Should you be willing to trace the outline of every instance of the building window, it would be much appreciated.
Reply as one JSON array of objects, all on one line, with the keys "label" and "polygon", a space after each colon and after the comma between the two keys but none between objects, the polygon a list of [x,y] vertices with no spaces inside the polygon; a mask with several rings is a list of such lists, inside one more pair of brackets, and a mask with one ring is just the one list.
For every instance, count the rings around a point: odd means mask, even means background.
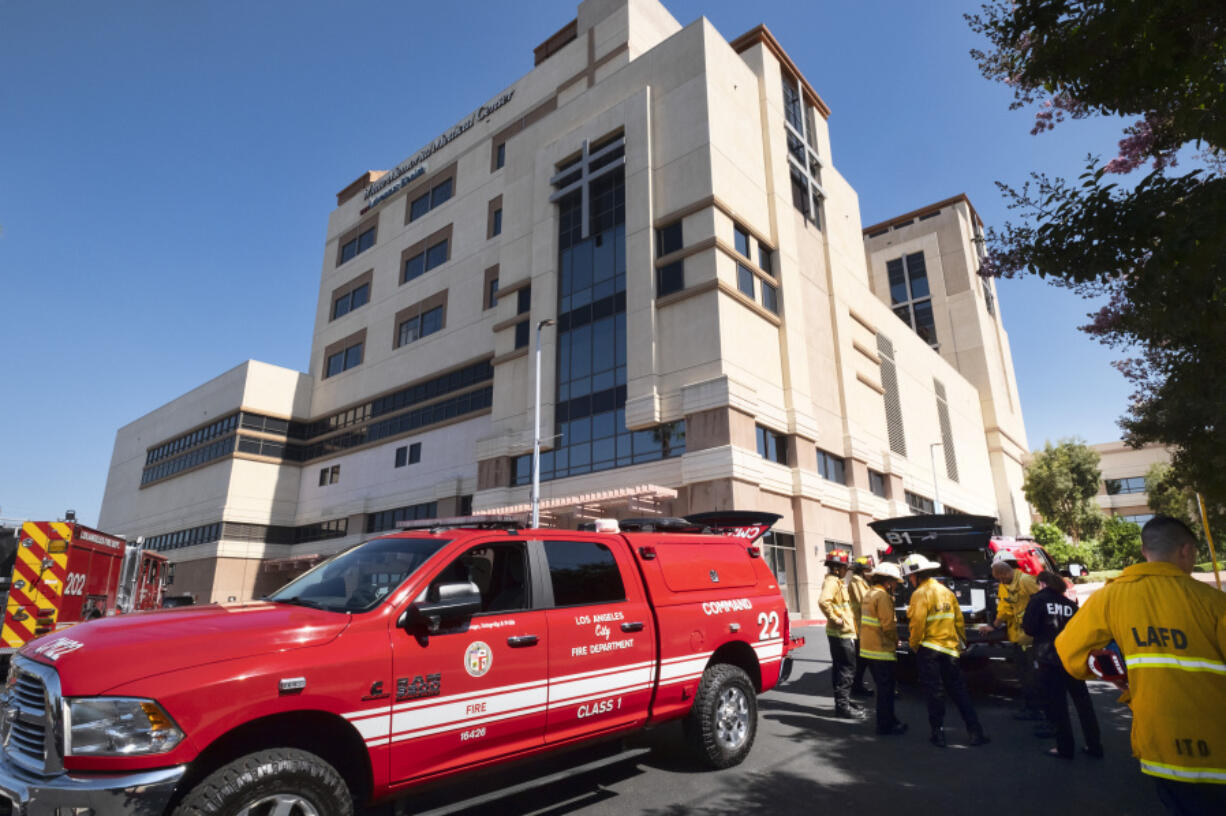
[{"label": "building window", "polygon": [[493,211],[490,228],[491,236],[492,237],[501,235],[502,227],[502,208],[498,208]]},{"label": "building window", "polygon": [[910,491],[905,491],[905,497],[906,503],[913,514],[918,515],[929,514],[933,514],[935,509],[933,500]]},{"label": "building window", "polygon": [[404,521],[432,519],[438,517],[437,502],[427,502],[419,504],[396,508],[367,514],[366,521],[366,533],[374,533],[389,530],[394,530],[399,522]]},{"label": "building window", "polygon": [[498,295],[499,281],[496,276],[486,282],[485,303],[485,308],[490,309],[496,307],[498,300]]},{"label": "building window", "polygon": [[1106,490],[1109,495],[1145,493],[1145,479],[1142,475],[1138,477],[1129,477],[1117,479],[1104,479]]},{"label": "building window", "polygon": [[991,316],[995,317],[996,312],[995,303],[995,298],[990,281],[986,278],[981,276],[980,280],[982,291],[984,297],[986,309]]},{"label": "building window", "polygon": [[768,310],[774,314],[779,314],[778,293],[777,287],[761,281],[762,299],[762,305]]},{"label": "building window", "polygon": [[869,489],[873,494],[882,498],[888,498],[887,493],[887,483],[886,476],[882,473],[870,469],[868,473]]},{"label": "building window", "polygon": [[526,314],[530,312],[531,304],[531,286],[525,286],[517,291],[517,314]]},{"label": "building window", "polygon": [[408,460],[409,464],[415,464],[420,462],[421,458],[421,451],[422,445],[420,442],[416,442],[409,445]]},{"label": "building window", "polygon": [[734,243],[736,251],[741,255],[747,259],[751,257],[750,252],[750,240],[749,233],[742,227],[738,224],[734,224]]},{"label": "building window", "polygon": [[737,285],[740,292],[751,299],[755,299],[755,277],[752,271],[745,264],[738,263],[737,268]]},{"label": "building window", "polygon": [[529,344],[530,340],[530,321],[523,321],[515,325],[514,349],[526,348]]},{"label": "building window", "polygon": [[495,169],[499,169],[505,166],[506,154],[506,143],[502,142],[497,145],[495,152]]},{"label": "building window", "polygon": [[1142,526],[1154,518],[1154,514],[1150,513],[1144,513],[1146,514],[1124,515],[1118,517],[1124,520]]},{"label": "building window", "polygon": [[421,276],[427,272],[446,262],[449,257],[449,239],[443,239],[429,247],[423,252],[415,254],[404,262],[401,284],[406,283]]},{"label": "building window", "polygon": [[398,447],[395,452],[395,468],[404,467],[407,464],[415,464],[420,462],[421,454],[421,443],[417,442],[406,446]]},{"label": "building window", "polygon": [[[660,297],[684,289],[684,260],[679,260],[656,270],[657,296]],[[657,260],[683,248],[682,221],[679,220],[656,230],[656,252]]]},{"label": "building window", "polygon": [[785,73],[782,80],[785,115],[785,125],[793,200],[794,207],[809,221],[820,227],[819,207],[824,197],[820,176],[822,163],[817,154],[816,119],[814,108],[803,100],[800,80],[789,76]]},{"label": "building window", "polygon": [[932,346],[938,346],[929,285],[923,252],[918,252],[886,262],[891,300],[896,315],[915,330],[919,336]]},{"label": "building window", "polygon": [[328,356],[326,364],[325,378],[330,377],[360,365],[363,359],[364,342],[358,342]]},{"label": "building window", "polygon": [[376,226],[372,226],[345,242],[340,246],[339,262],[343,264],[374,246],[376,235]]},{"label": "building window", "polygon": [[758,244],[758,265],[761,270],[773,278],[775,275],[773,267],[773,250],[760,242]]},{"label": "building window", "polygon": [[365,283],[338,297],[333,301],[332,319],[336,319],[365,304],[369,301],[370,283]]},{"label": "building window", "polygon": [[395,449],[394,460],[394,467],[397,468],[404,467],[407,462],[407,446],[401,446]]},{"label": "building window", "polygon": [[761,425],[756,425],[756,433],[757,451],[764,459],[781,464],[787,465],[787,436],[773,431]]},{"label": "building window", "polygon": [[449,176],[441,181],[428,191],[424,192],[410,203],[409,221],[411,222],[421,217],[450,199],[453,194],[453,178]]},{"label": "building window", "polygon": [[339,483],[340,464],[322,468],[319,475],[319,486],[323,486]]},{"label": "building window", "polygon": [[398,330],[397,348],[421,338],[440,331],[443,325],[443,306],[437,306],[407,319],[400,323]]},{"label": "building window", "polygon": [[846,485],[846,462],[844,458],[833,455],[819,448],[817,452],[818,472],[824,479],[840,484]]}]

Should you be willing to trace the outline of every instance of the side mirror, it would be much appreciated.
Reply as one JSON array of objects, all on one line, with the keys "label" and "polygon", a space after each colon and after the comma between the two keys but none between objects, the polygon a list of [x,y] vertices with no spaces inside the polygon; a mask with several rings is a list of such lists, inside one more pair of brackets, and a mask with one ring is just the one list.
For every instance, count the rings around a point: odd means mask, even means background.
[{"label": "side mirror", "polygon": [[1084,564],[1077,563],[1068,563],[1064,571],[1071,578],[1075,578],[1082,577],[1088,574],[1088,571]]},{"label": "side mirror", "polygon": [[428,591],[424,600],[414,601],[401,618],[400,625],[404,628],[420,627],[431,633],[435,633],[445,624],[470,618],[482,610],[482,600],[479,588],[472,582],[459,582],[432,586]]}]

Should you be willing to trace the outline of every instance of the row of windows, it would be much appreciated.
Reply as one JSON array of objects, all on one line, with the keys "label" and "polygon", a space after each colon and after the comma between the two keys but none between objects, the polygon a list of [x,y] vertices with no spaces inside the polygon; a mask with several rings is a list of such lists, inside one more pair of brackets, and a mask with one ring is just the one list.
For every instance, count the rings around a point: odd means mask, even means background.
[{"label": "row of windows", "polygon": [[276,458],[284,458],[287,444],[281,441],[263,439],[239,434],[237,450],[242,453],[265,456]]},{"label": "row of windows", "polygon": [[421,276],[446,262],[449,258],[449,240],[444,238],[421,252],[405,260],[402,272],[401,283],[406,283]]},{"label": "row of windows", "polygon": [[159,551],[218,541],[221,536],[222,524],[218,522],[145,538],[144,546],[148,549]]},{"label": "row of windows", "polygon": [[933,500],[911,491],[904,491],[906,503],[913,514],[933,514],[935,511],[935,506]]},{"label": "row of windows", "polygon": [[[560,435],[558,445],[554,450],[541,452],[541,480],[547,480],[590,473],[681,456],[685,453],[685,425],[684,420],[665,424],[649,429],[630,432],[625,429],[624,410],[618,409],[555,423]],[[532,455],[526,454],[512,460],[512,485],[523,485],[531,482]]]},{"label": "row of windows", "polygon": [[339,483],[340,471],[340,465],[336,464],[328,467],[321,468],[318,482],[319,486],[324,486]]},{"label": "row of windows", "polygon": [[288,433],[291,424],[289,420],[248,412],[242,412],[241,416],[240,427],[245,430],[252,430],[267,433],[284,435]]},{"label": "row of windows", "polygon": [[[764,459],[784,465],[788,464],[787,457],[788,437],[761,425],[755,425],[757,451]],[[847,486],[847,463],[845,458],[837,456],[819,448],[816,452],[818,472],[824,479]],[[869,469],[869,488],[871,492],[883,498],[887,497],[886,476],[882,473]]]},{"label": "row of windows", "polygon": [[438,183],[432,188],[413,200],[409,206],[409,222],[414,221],[449,200],[453,194],[453,179],[449,177]]},{"label": "row of windows", "polygon": [[229,436],[209,444],[198,447],[184,454],[145,468],[142,473],[141,484],[144,485],[168,477],[197,466],[233,454],[235,447],[235,436]]},{"label": "row of windows", "polygon": [[[525,320],[515,324],[514,349],[527,347],[530,340],[530,320]],[[531,289],[530,285],[517,290],[517,315],[525,315],[530,312],[531,302]]]},{"label": "row of windows", "polygon": [[847,485],[846,460],[818,448],[817,457],[818,473],[825,479],[843,485]]},{"label": "row of windows", "polygon": [[437,502],[428,502],[366,514],[366,533],[373,533],[396,529],[397,523],[404,521],[433,519],[438,517]]},{"label": "row of windows", "polygon": [[1132,522],[1140,526],[1144,526],[1146,523],[1154,518],[1154,514],[1150,513],[1146,513],[1144,514],[1122,515],[1118,517],[1126,521]]},{"label": "row of windows", "polygon": [[439,376],[419,384],[410,386],[363,404],[309,423],[291,423],[290,435],[298,439],[307,440],[387,414],[479,383],[493,380],[493,368],[488,359]]},{"label": "row of windows", "polygon": [[[752,300],[758,300],[757,290],[760,283],[761,295],[761,304],[772,313],[779,314],[778,286],[759,280],[752,270],[745,264],[737,261],[737,276],[738,290]],[[751,258],[751,238],[749,232],[739,224],[734,223],[734,243],[736,251],[747,260]],[[758,241],[758,267],[774,278],[773,261],[773,250]]]},{"label": "row of windows", "polygon": [[235,413],[217,420],[209,425],[161,444],[147,451],[146,465],[150,465],[163,459],[181,452],[207,441],[233,432],[238,425],[239,415]]},{"label": "row of windows", "polygon": [[338,297],[333,303],[331,319],[335,320],[369,302],[370,290],[370,283],[364,283],[349,292]]},{"label": "row of windows", "polygon": [[[656,297],[661,297],[684,289],[684,260],[679,260],[656,270]],[[678,221],[656,229],[656,257],[660,258],[684,248],[682,221]]]},{"label": "row of windows", "polygon": [[407,464],[416,464],[420,462],[422,445],[419,441],[406,446],[401,446],[395,449],[394,460],[394,467],[397,468],[403,467]]},{"label": "row of windows", "polygon": [[145,541],[145,547],[157,551],[171,550],[196,545],[216,542],[222,539],[284,544],[306,543],[345,536],[347,532],[348,518],[341,518],[328,521],[294,527],[226,522],[219,522],[149,537]]},{"label": "row of windows", "polygon": [[823,195],[820,183],[821,163],[817,155],[817,130],[815,109],[803,101],[799,79],[790,77],[785,73],[782,77],[782,90],[785,114],[785,130],[787,141],[789,170],[794,207],[809,221],[820,227],[820,207]]},{"label": "row of windows", "polygon": [[358,342],[342,350],[334,353],[327,358],[324,377],[328,378],[360,365],[363,359],[364,342]]},{"label": "row of windows", "polygon": [[1118,479],[1105,479],[1104,482],[1106,490],[1109,495],[1145,493],[1145,477],[1139,476],[1137,477],[1129,477]]},{"label": "row of windows", "polygon": [[341,246],[340,253],[340,263],[345,263],[358,255],[374,246],[376,233],[376,227],[372,226]]}]

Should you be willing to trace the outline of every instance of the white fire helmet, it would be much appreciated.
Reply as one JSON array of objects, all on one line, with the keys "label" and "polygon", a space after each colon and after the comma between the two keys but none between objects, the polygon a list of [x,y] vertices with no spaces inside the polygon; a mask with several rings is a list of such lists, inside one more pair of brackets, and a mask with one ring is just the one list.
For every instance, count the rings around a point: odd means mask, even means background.
[{"label": "white fire helmet", "polygon": [[914,553],[905,557],[901,563],[901,568],[904,575],[909,576],[926,571],[936,570],[940,570],[940,564],[918,553]]},{"label": "white fire helmet", "polygon": [[881,577],[901,582],[903,577],[900,569],[897,564],[890,562],[883,562],[876,567],[872,572],[872,576],[877,577]]},{"label": "white fire helmet", "polygon": [[1002,563],[1014,568],[1018,566],[1017,556],[1011,550],[1000,550],[995,555],[991,564],[993,567]]}]

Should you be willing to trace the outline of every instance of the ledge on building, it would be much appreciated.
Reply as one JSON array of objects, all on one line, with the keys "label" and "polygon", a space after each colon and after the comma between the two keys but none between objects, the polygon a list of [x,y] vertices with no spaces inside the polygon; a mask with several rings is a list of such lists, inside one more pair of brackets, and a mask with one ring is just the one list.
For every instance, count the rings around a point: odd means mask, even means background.
[{"label": "ledge on building", "polygon": [[534,49],[534,67],[541,64],[577,38],[577,32],[578,18],[569,22]]},{"label": "ledge on building", "polygon": [[831,112],[829,107],[816,92],[774,36],[763,23],[728,43],[739,54],[760,43],[766,47],[783,65],[787,71],[799,78],[806,101],[814,107],[827,120]]},{"label": "ledge on building", "polygon": [[359,192],[386,174],[387,171],[377,170],[368,170],[336,194],[338,207],[342,205],[353,197]]},{"label": "ledge on building", "polygon": [[965,193],[960,194],[894,217],[878,223],[867,226],[862,229],[862,234],[874,237],[869,233],[876,233],[887,230],[896,225],[916,219],[929,214],[933,214],[940,209],[959,203],[965,203],[968,208],[975,223],[982,227],[983,223],[974,207]]}]

